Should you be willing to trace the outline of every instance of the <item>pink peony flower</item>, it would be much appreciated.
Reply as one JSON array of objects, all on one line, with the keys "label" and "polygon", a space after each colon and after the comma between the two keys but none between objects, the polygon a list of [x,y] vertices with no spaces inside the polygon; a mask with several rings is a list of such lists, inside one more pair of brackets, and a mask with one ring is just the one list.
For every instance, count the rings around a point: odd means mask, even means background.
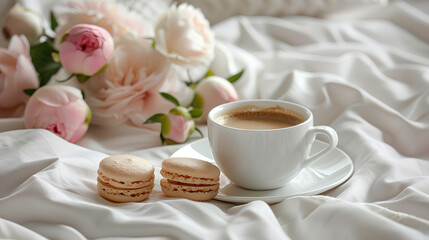
[{"label": "pink peony flower", "polygon": [[163,137],[168,144],[180,144],[185,142],[195,129],[195,121],[191,118],[187,118],[182,115],[177,115],[169,112],[166,116],[166,122],[162,126],[161,132]]},{"label": "pink peony flower", "polygon": [[11,39],[8,49],[0,49],[0,117],[21,117],[24,111],[25,105],[29,98],[23,91],[25,89],[37,88],[39,84],[37,72],[35,70],[30,58],[29,51],[30,48],[28,40],[23,36],[14,35]]},{"label": "pink peony flower", "polygon": [[57,38],[55,42],[58,44],[61,38],[66,32],[68,29],[77,24],[91,24],[96,25],[105,29],[115,38],[123,34],[130,33],[137,36],[152,36],[152,29],[147,26],[147,21],[135,12],[130,11],[123,5],[114,0],[72,0],[68,2],[68,7],[64,8],[59,7],[55,9],[55,14],[59,25],[56,30]]},{"label": "pink peony flower", "polygon": [[42,17],[38,13],[27,8],[24,8],[20,3],[16,3],[9,11],[5,18],[3,22],[3,27],[2,31],[6,39],[10,39],[14,35],[18,35],[22,34],[26,36],[28,40],[32,43],[38,42],[39,38],[43,33],[43,21]]},{"label": "pink peony flower", "polygon": [[82,74],[88,76],[92,76],[107,64],[113,54],[114,44],[111,35],[104,29],[94,25],[84,24],[78,24],[71,28],[68,33],[64,35],[62,43],[60,44],[59,51],[60,59],[63,67],[70,72],[78,74]]},{"label": "pink peony flower", "polygon": [[144,121],[153,114],[161,112],[168,112],[174,105],[163,98],[159,93],[164,85],[168,86],[173,81],[178,81],[174,73],[172,65],[160,54],[151,47],[152,42],[141,38],[137,38],[131,35],[123,35],[117,39],[115,48],[111,62],[103,73],[94,76],[84,86],[87,101],[93,112],[93,123],[101,125],[111,125],[123,123],[130,123],[137,126],[142,126]]},{"label": "pink peony flower", "polygon": [[238,100],[238,95],[236,90],[232,84],[227,80],[223,78],[216,76],[211,76],[204,79],[198,83],[195,89],[195,96],[193,102],[193,106],[199,108],[203,109],[203,114],[200,120],[206,121],[208,114],[210,110],[217,106],[221,104]]},{"label": "pink peony flower", "polygon": [[75,87],[63,85],[49,85],[38,89],[31,97],[25,109],[24,118],[24,123],[26,128],[41,128],[49,130],[62,138],[72,143],[76,142],[86,133],[91,117],[91,112],[88,106],[84,100],[81,91]]},{"label": "pink peony flower", "polygon": [[155,25],[155,48],[161,53],[175,63],[181,65],[194,66],[203,65],[207,65],[214,59],[214,35],[207,20],[202,13],[200,9],[197,9],[190,5],[184,3],[178,6],[173,4],[170,9],[160,16]]}]

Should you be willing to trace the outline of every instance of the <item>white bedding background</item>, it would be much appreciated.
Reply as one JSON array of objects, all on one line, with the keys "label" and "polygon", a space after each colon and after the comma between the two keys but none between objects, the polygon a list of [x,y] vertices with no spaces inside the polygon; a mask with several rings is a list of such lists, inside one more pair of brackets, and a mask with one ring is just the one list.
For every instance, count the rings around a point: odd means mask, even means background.
[{"label": "white bedding background", "polygon": [[355,170],[350,179],[336,188],[317,196],[294,196],[272,206],[258,200],[247,204],[232,204],[218,201],[200,202],[165,197],[160,190],[158,172],[156,176],[157,183],[151,197],[145,202],[120,204],[107,201],[96,194],[96,171],[100,160],[108,154],[129,153],[141,156],[154,163],[158,171],[162,160],[184,145],[155,147],[158,143],[158,133],[124,126],[112,129],[93,127],[78,145],[71,144],[44,130],[13,130],[22,127],[22,119],[0,119],[0,230],[0,237],[18,239],[114,239],[129,237],[152,239],[382,239],[429,239],[429,15],[415,6],[428,7],[429,2],[413,5],[403,2],[392,2],[387,6],[345,13],[341,12],[329,15],[325,19],[300,16],[282,17],[234,17],[213,26],[219,44],[215,69],[222,74],[233,73],[242,68],[246,69],[245,76],[234,84],[241,98],[268,98],[288,100],[305,105],[315,113],[315,124],[331,125],[339,133],[339,147],[351,157]]}]

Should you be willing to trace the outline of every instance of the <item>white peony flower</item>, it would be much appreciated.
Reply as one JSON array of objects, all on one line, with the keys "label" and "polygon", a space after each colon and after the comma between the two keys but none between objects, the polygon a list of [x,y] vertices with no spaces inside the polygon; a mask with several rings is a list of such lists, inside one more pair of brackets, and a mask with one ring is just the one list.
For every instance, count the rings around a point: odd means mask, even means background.
[{"label": "white peony flower", "polygon": [[26,36],[30,43],[36,43],[39,39],[39,38],[43,33],[43,19],[38,13],[23,7],[21,4],[17,3],[10,9],[3,23],[3,27],[2,31],[6,39],[10,39],[14,35],[21,35],[21,34]]},{"label": "white peony flower", "polygon": [[197,9],[190,5],[184,3],[178,6],[174,4],[163,14],[158,19],[155,24],[155,49],[168,58],[173,62],[180,65],[190,66],[209,65],[214,57],[214,35],[207,20],[202,13],[200,9]]}]

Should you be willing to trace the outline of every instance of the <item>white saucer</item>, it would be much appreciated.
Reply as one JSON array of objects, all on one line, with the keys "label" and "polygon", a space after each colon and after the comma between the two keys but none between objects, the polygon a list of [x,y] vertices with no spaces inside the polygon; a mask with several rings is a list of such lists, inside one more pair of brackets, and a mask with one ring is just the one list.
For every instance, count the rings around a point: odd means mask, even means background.
[{"label": "white saucer", "polygon": [[[353,164],[349,156],[341,150],[337,148],[332,151],[310,166],[305,168],[293,179],[280,188],[272,190],[260,191],[254,191],[241,188],[230,182],[228,178],[222,174],[220,177],[220,189],[218,194],[215,199],[223,201],[239,203],[245,203],[256,200],[261,200],[270,204],[279,202],[286,198],[301,195],[313,195],[322,193],[337,186],[347,180],[353,172]],[[191,157],[201,159],[216,164],[213,159],[208,140],[209,139],[205,138],[186,145],[174,153],[171,157]],[[320,150],[328,144],[324,142],[316,140],[311,151],[312,153]]]}]

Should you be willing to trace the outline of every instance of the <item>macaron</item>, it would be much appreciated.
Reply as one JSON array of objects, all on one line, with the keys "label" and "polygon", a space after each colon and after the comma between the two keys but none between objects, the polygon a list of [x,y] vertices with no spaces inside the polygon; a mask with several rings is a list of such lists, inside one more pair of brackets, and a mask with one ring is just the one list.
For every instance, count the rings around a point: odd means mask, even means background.
[{"label": "macaron", "polygon": [[99,165],[97,182],[97,187],[99,195],[106,199],[116,202],[138,202],[147,199],[151,193],[154,187],[154,181],[155,177],[153,164],[142,158],[132,155],[125,154],[121,155],[115,155],[104,158]]},{"label": "macaron", "polygon": [[162,168],[160,172],[164,178],[160,180],[161,189],[166,196],[173,197],[191,199],[189,200],[204,201],[214,198],[217,194],[219,189],[219,179],[220,171],[218,167],[206,161],[193,158],[175,157],[166,159],[162,163]]}]

